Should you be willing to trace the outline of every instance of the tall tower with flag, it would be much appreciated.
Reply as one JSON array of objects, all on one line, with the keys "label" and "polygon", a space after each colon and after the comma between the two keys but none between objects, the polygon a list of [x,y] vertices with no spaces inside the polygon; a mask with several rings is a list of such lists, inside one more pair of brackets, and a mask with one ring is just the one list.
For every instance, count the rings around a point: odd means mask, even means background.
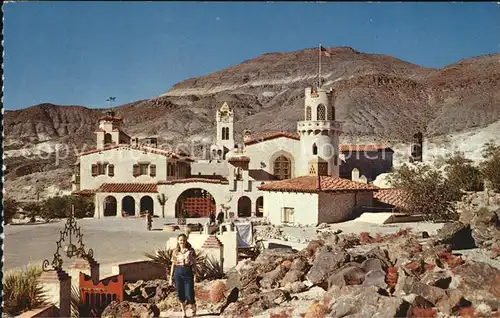
[{"label": "tall tower with flag", "polygon": [[335,113],[335,92],[331,89],[329,90],[322,88],[321,77],[321,56],[325,56],[329,57],[330,53],[320,44],[319,48],[318,87],[316,88],[309,87],[305,89],[304,116],[304,120],[297,123],[297,131],[300,137],[301,157],[299,166],[299,170],[300,175],[311,175],[309,174],[325,175],[339,177],[339,138],[342,132],[343,123],[336,120]]}]

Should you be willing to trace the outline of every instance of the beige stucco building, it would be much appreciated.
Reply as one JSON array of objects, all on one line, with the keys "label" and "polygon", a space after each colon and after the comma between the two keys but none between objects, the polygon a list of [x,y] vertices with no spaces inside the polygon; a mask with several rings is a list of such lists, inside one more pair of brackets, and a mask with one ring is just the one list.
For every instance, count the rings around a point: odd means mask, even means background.
[{"label": "beige stucco building", "polygon": [[[215,142],[210,148],[210,157],[203,160],[194,160],[186,154],[176,153],[159,148],[153,139],[140,143],[137,138],[131,138],[122,129],[122,120],[111,111],[99,119],[99,126],[96,132],[96,149],[82,153],[74,166],[73,194],[93,196],[95,201],[95,218],[111,216],[120,217],[138,214],[148,210],[159,216],[178,217],[184,210],[190,217],[207,216],[210,211],[218,212],[224,207],[226,211],[240,217],[267,216],[272,223],[291,223],[310,224],[342,221],[351,215],[356,208],[362,205],[370,205],[375,187],[361,183],[339,178],[341,151],[339,140],[342,130],[342,122],[335,120],[334,93],[323,89],[305,88],[304,120],[297,123],[297,132],[277,132],[254,136],[249,131],[245,132],[243,143],[237,146],[234,137],[234,112],[226,102],[216,112],[217,129]],[[294,210],[292,220],[284,211]],[[319,190],[314,187],[319,176]]]}]

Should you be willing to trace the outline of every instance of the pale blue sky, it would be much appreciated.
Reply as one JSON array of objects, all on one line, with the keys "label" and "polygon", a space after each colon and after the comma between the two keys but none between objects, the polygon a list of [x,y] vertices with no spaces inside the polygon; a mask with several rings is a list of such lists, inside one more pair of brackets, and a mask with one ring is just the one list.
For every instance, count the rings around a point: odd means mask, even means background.
[{"label": "pale blue sky", "polygon": [[166,92],[175,84],[185,79],[211,73],[269,52],[285,52],[315,47],[321,42],[326,46],[349,46],[363,52],[387,54],[410,62],[429,67],[441,67],[469,57],[500,52],[500,6],[496,2],[482,3],[291,3],[248,3],[228,2],[222,3],[172,2],[24,2],[4,4],[4,86],[4,106],[8,109],[19,109],[46,102],[67,105],[84,105],[90,107],[105,107],[107,96],[116,96],[116,105],[152,97]]}]

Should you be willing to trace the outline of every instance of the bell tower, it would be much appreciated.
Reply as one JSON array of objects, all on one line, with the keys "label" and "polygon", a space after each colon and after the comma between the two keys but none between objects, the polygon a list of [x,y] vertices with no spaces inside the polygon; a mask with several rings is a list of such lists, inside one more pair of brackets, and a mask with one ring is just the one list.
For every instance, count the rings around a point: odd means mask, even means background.
[{"label": "bell tower", "polygon": [[225,101],[217,111],[216,116],[216,124],[217,128],[216,137],[216,143],[211,148],[211,158],[214,159],[221,160],[225,158],[225,154],[235,148],[234,133],[233,129],[234,125],[234,115],[233,111]]},{"label": "bell tower", "polygon": [[[334,104],[335,98],[333,90],[328,90],[321,88],[314,89],[310,87],[305,89],[304,116],[304,120],[297,123],[297,131],[300,137],[301,153],[301,160],[299,170],[301,176],[311,175],[311,163],[316,166],[316,171],[320,170],[321,175],[327,175],[337,177],[339,176],[339,137],[342,132],[343,122],[336,121]],[[326,173],[324,169],[328,169]]]}]

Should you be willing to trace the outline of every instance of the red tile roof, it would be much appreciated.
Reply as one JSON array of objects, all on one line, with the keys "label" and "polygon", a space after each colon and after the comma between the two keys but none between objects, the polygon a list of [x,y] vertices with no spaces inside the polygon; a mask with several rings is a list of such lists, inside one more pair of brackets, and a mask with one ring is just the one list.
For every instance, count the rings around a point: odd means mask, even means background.
[{"label": "red tile roof", "polygon": [[400,208],[405,206],[408,198],[408,196],[404,190],[400,189],[393,188],[389,188],[387,189],[379,189],[374,195],[374,199],[378,200],[380,202],[384,203],[389,204],[396,207],[400,207]]},{"label": "red tile roof", "polygon": [[318,176],[302,176],[296,178],[288,179],[266,183],[258,188],[259,190],[270,191],[297,192],[313,193],[322,192],[341,192],[364,191],[377,191],[379,188],[373,185],[361,183],[337,177],[323,176],[320,177],[320,190],[318,186]]},{"label": "red tile roof", "polygon": [[300,140],[299,135],[294,132],[290,132],[283,131],[279,132],[268,132],[260,135],[254,136],[250,136],[250,139],[244,142],[245,145],[249,145],[259,143],[265,141],[274,139],[282,137],[298,140]]},{"label": "red tile roof", "polygon": [[169,157],[177,159],[184,159],[188,161],[193,161],[191,158],[187,157],[179,157],[179,155],[173,152],[162,149],[152,147],[142,146],[136,146],[128,144],[121,144],[117,145],[114,145],[106,147],[102,149],[94,149],[84,152],[80,153],[79,156],[82,156],[94,153],[120,148],[134,149],[136,150],[145,151],[150,153],[162,155],[166,157]]},{"label": "red tile roof", "polygon": [[95,191],[98,192],[121,193],[150,193],[157,192],[157,184],[151,183],[104,183]]},{"label": "red tile roof", "polygon": [[158,184],[168,184],[189,183],[199,182],[203,183],[211,183],[218,184],[216,183],[224,184],[228,184],[228,181],[224,179],[204,178],[184,178],[186,179],[168,180],[163,180],[158,182]]},{"label": "red tile roof", "polygon": [[249,162],[250,160],[250,158],[246,156],[240,156],[236,157],[232,157],[227,160],[230,162]]},{"label": "red tile roof", "polygon": [[202,244],[202,248],[219,248],[223,246],[223,245],[216,236],[212,235],[210,235],[205,241],[203,245]]}]

